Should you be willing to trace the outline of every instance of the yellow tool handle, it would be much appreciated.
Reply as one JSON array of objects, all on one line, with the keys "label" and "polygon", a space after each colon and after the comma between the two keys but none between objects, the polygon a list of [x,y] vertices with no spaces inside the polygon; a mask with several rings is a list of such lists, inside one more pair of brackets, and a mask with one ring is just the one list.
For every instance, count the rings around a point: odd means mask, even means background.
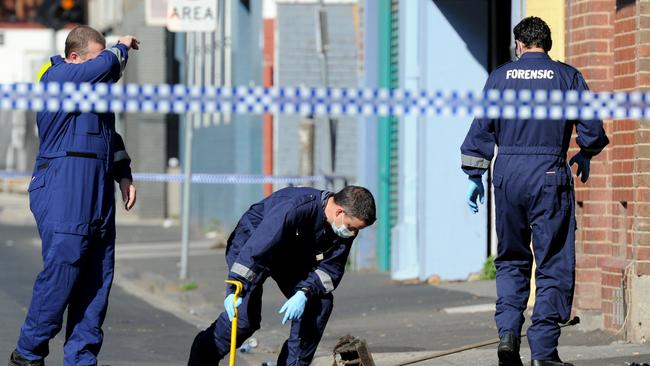
[{"label": "yellow tool handle", "polygon": [[225,280],[225,282],[231,284],[235,286],[235,291],[233,300],[234,312],[234,316],[232,320],[231,339],[231,343],[229,355],[229,366],[235,366],[236,345],[237,333],[238,314],[238,310],[236,304],[240,294],[241,294],[243,288],[243,284],[239,281],[233,280]]}]

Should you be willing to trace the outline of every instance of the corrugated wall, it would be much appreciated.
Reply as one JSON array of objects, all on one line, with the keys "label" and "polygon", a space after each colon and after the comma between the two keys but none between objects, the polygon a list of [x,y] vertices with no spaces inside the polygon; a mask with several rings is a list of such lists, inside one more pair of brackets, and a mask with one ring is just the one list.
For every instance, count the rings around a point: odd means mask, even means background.
[{"label": "corrugated wall", "polygon": [[[324,86],[321,74],[321,62],[316,47],[316,4],[302,4],[278,3],[277,11],[275,83],[279,86]],[[326,48],[329,85],[333,87],[354,87],[358,86],[357,57],[358,49],[353,16],[354,4],[326,4],[329,35],[329,44]],[[274,123],[275,175],[299,175],[300,150],[298,131],[301,117],[296,116],[278,115]],[[357,118],[339,118],[334,173],[356,178],[357,130]],[[329,125],[325,118],[319,117],[315,120],[314,174],[331,174],[331,151],[329,141]]]},{"label": "corrugated wall", "polygon": [[[120,24],[114,33],[119,34],[131,34],[136,35],[143,45],[140,51],[131,51],[127,67],[122,80],[125,83],[153,84],[166,83],[165,29],[161,27],[150,27],[145,25],[144,2],[129,1],[125,5],[125,12]],[[167,163],[166,158],[166,135],[165,116],[157,114],[128,113],[119,115],[117,126],[124,135],[128,153],[132,159],[132,167],[135,172],[165,172]],[[160,218],[164,217],[166,206],[165,186],[161,183],[138,182],[138,202],[134,210],[140,218]]]}]

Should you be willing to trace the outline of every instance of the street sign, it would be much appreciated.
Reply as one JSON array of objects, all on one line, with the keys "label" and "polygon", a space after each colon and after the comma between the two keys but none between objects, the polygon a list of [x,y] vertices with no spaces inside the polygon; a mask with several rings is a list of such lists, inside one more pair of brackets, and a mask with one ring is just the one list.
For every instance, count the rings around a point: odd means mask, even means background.
[{"label": "street sign", "polygon": [[217,25],[217,1],[211,0],[168,0],[167,15],[166,25],[168,30],[172,32],[211,32],[216,31]]}]

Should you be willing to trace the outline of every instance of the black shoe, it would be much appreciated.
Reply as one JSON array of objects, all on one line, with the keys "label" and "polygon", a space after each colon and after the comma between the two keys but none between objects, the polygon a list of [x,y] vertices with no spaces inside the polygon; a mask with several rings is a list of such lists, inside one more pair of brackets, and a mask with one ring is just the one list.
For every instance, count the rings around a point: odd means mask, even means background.
[{"label": "black shoe", "polygon": [[11,355],[8,364],[8,366],[45,366],[44,361],[41,360],[37,361],[30,361],[26,359],[16,350],[14,350]]},{"label": "black shoe", "polygon": [[520,346],[520,337],[515,337],[512,333],[507,333],[500,337],[500,342],[497,350],[499,362],[499,366],[523,366],[520,356],[519,352]]},{"label": "black shoe", "polygon": [[552,360],[532,360],[531,362],[531,366],[574,366],[573,364],[569,363],[562,362],[561,360],[554,361]]}]

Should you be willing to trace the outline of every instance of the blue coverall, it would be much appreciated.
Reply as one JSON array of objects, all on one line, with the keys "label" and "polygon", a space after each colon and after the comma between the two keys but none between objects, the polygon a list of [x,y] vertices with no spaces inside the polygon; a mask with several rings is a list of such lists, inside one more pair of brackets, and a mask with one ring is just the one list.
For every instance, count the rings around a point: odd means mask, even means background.
[{"label": "blue coverall", "polygon": [[[278,365],[309,365],[317,348],[333,307],[332,291],[337,287],[343,275],[353,238],[343,239],[335,235],[326,220],[324,206],[331,193],[311,188],[284,188],[251,207],[241,218],[228,240],[226,254],[226,260],[230,271],[228,277],[244,284],[243,301],[238,309],[237,348],[260,327],[263,283],[270,275],[275,281],[287,299],[302,289],[307,292],[308,300],[301,318],[292,322],[290,336],[283,346],[278,359]],[[224,311],[211,326],[197,335],[193,343],[188,366],[214,365],[229,352],[231,322]]]},{"label": "blue coverall", "polygon": [[[530,290],[530,277],[533,258],[529,245],[532,240],[536,264],[536,297],[531,326],[527,332],[533,360],[558,360],[557,347],[560,331],[558,323],[567,322],[570,316],[574,291],[575,269],[575,234],[576,230],[573,179],[566,158],[574,125],[577,132],[577,143],[583,155],[591,157],[599,153],[608,143],[601,120],[569,120],[499,119],[477,118],[473,122],[461,148],[462,169],[470,176],[481,176],[488,168],[493,157],[495,144],[499,147],[493,173],[493,180],[496,209],[496,227],[499,244],[495,264],[497,272],[497,301],[495,318],[500,336],[509,333],[520,336]],[[519,60],[507,63],[490,74],[484,89],[578,90],[583,91],[589,89],[580,72],[569,65],[551,60],[545,52],[525,52]]]},{"label": "blue coverall", "polygon": [[[131,177],[130,161],[122,139],[115,131],[115,117],[113,113],[39,112],[37,118],[40,145],[29,190],[30,208],[35,218],[42,243],[43,268],[36,278],[31,303],[18,340],[17,351],[29,361],[43,360],[49,353],[48,342],[61,330],[64,311],[68,310],[64,351],[64,365],[96,365],[103,338],[101,327],[107,311],[108,299],[113,277],[115,232],[114,216],[115,212],[114,181]],[[41,82],[115,82],[120,78],[128,56],[128,48],[121,43],[82,64],[66,63],[60,55],[51,58],[52,65],[42,77]]]}]

